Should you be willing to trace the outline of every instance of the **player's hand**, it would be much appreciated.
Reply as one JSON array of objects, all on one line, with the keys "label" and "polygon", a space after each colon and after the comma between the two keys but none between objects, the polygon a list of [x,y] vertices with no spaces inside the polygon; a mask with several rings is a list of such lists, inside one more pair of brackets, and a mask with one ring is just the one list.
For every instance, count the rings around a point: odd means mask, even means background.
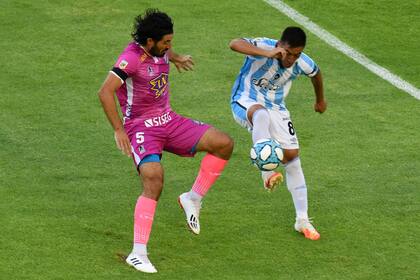
[{"label": "player's hand", "polygon": [[114,139],[115,137],[116,144],[119,150],[121,150],[123,154],[127,155],[129,158],[131,155],[131,145],[128,137],[123,127],[119,129],[115,130],[114,135]]},{"label": "player's hand", "polygon": [[189,55],[179,55],[175,61],[173,61],[178,71],[178,72],[182,72],[182,70],[186,71],[190,71],[193,70],[194,63],[191,56]]},{"label": "player's hand", "polygon": [[322,100],[323,101],[319,101],[314,104],[314,108],[315,112],[317,112],[321,113],[325,112],[327,108],[327,104],[326,101]]},{"label": "player's hand", "polygon": [[286,56],[286,50],[283,48],[279,46],[271,50],[267,51],[267,57],[281,59],[281,58]]}]

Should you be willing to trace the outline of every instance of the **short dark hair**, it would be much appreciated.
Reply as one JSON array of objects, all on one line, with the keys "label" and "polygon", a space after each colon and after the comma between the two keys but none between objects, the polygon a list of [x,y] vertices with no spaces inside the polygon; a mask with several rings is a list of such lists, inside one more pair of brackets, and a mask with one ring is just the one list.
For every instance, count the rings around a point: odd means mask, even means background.
[{"label": "short dark hair", "polygon": [[304,47],[306,44],[306,35],[304,31],[300,28],[298,27],[287,27],[283,32],[280,41],[284,42],[282,43],[286,43],[291,47]]},{"label": "short dark hair", "polygon": [[171,18],[165,13],[161,12],[157,9],[147,9],[144,14],[136,17],[134,22],[133,31],[131,34],[134,40],[138,43],[144,45],[146,44],[148,38],[152,38],[156,42],[161,40],[164,35],[171,34],[173,33],[173,23]]}]

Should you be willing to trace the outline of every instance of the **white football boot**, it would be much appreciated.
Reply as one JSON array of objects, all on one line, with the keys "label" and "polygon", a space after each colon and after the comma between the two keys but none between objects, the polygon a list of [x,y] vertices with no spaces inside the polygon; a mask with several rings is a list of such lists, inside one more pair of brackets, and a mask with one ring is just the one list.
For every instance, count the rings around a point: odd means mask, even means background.
[{"label": "white football boot", "polygon": [[146,255],[141,255],[141,256],[134,253],[130,253],[130,254],[126,259],[126,263],[131,266],[133,266],[136,270],[147,273],[156,273],[157,271]]},{"label": "white football boot", "polygon": [[296,218],[296,222],[294,226],[296,231],[301,232],[303,235],[304,233],[305,238],[312,240],[316,240],[320,239],[320,235],[311,223],[312,222],[308,219],[302,219]]},{"label": "white football boot", "polygon": [[197,201],[189,199],[189,192],[181,194],[178,198],[178,202],[181,208],[184,210],[186,217],[187,224],[189,228],[193,233],[198,235],[200,233],[199,212],[200,214],[201,205],[201,201]]}]

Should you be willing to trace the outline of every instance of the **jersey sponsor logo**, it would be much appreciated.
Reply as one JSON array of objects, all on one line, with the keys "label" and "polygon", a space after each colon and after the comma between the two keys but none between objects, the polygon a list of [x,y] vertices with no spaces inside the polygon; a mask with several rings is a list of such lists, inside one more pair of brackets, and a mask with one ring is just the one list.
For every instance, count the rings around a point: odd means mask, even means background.
[{"label": "jersey sponsor logo", "polygon": [[119,68],[123,70],[127,67],[128,63],[126,60],[121,60],[121,62],[119,64]]},{"label": "jersey sponsor logo", "polygon": [[169,112],[166,113],[160,116],[148,119],[147,118],[144,122],[144,125],[147,127],[161,126],[170,122],[172,119]]},{"label": "jersey sponsor logo", "polygon": [[252,82],[254,85],[262,88],[266,90],[277,90],[281,87],[280,86],[273,84],[272,81],[269,80],[265,78],[260,78],[262,79],[253,79]]},{"label": "jersey sponsor logo", "polygon": [[151,90],[155,93],[155,98],[157,98],[161,96],[165,91],[167,87],[168,83],[168,74],[166,73],[161,73],[160,75],[149,82],[151,86]]}]

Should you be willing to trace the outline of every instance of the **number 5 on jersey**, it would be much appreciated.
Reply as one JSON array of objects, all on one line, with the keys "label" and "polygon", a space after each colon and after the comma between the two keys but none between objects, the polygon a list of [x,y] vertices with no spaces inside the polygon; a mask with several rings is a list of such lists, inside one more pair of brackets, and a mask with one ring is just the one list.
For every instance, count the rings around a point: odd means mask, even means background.
[{"label": "number 5 on jersey", "polygon": [[144,132],[136,132],[135,136],[136,138],[136,142],[137,144],[141,144],[143,143],[145,139]]}]

